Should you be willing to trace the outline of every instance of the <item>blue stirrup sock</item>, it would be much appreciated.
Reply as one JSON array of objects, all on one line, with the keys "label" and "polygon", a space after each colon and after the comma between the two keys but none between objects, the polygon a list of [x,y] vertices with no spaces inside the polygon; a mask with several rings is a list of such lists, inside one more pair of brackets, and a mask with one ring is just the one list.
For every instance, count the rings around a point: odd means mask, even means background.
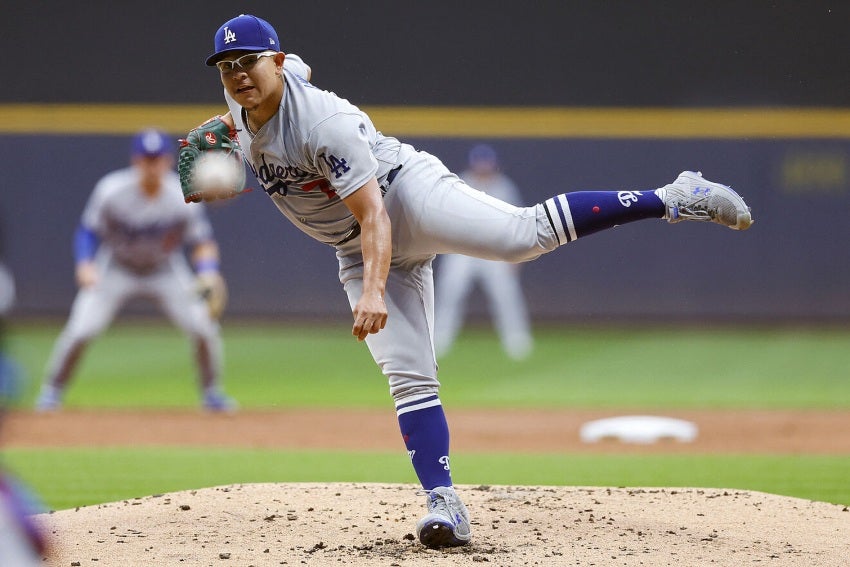
[{"label": "blue stirrup sock", "polygon": [[439,486],[452,486],[449,459],[449,429],[438,395],[431,394],[406,400],[396,405],[397,416],[401,432],[414,469],[424,489],[429,490]]},{"label": "blue stirrup sock", "polygon": [[623,224],[650,218],[662,218],[665,213],[665,205],[652,189],[648,191],[584,191],[561,194],[545,201],[544,205],[549,221],[553,228],[561,245],[591,234]]}]

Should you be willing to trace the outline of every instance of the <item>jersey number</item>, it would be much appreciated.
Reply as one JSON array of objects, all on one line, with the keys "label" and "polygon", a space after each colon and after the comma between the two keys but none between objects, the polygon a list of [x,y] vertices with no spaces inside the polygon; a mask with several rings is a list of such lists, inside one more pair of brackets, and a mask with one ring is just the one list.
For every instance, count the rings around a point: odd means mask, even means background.
[{"label": "jersey number", "polygon": [[306,192],[313,191],[311,190],[317,189],[326,194],[329,200],[330,199],[334,198],[336,195],[335,191],[331,188],[329,181],[323,178],[305,184],[302,188]]}]

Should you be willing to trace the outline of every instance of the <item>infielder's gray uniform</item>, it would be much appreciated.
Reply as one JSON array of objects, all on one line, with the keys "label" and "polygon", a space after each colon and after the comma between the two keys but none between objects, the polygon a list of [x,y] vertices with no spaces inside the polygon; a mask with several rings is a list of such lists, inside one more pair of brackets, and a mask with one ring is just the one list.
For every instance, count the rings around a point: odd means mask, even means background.
[{"label": "infielder's gray uniform", "polygon": [[177,174],[172,171],[165,173],[159,193],[153,198],[144,195],[139,187],[138,172],[133,166],[107,174],[98,182],[84,210],[81,225],[99,236],[100,243],[94,260],[99,274],[98,282],[93,286],[79,290],[72,307],[70,317],[55,346],[49,362],[45,386],[63,386],[73,371],[79,355],[87,342],[105,330],[120,309],[130,298],[140,296],[154,299],[174,323],[195,340],[201,384],[212,388],[217,382],[220,371],[221,345],[218,323],[210,318],[205,304],[195,291],[193,273],[183,253],[183,247],[212,239],[213,233],[202,207],[185,207]]},{"label": "infielder's gray uniform", "polygon": [[0,560],[4,566],[25,567],[37,567],[43,564],[41,555],[45,550],[44,536],[33,521],[31,515],[41,511],[32,507],[32,495],[25,492],[22,486],[9,477],[0,470]]},{"label": "infielder's gray uniform", "polygon": [[434,321],[432,261],[436,253],[456,253],[512,262],[528,261],[558,247],[558,238],[547,220],[543,206],[515,207],[471,188],[434,157],[377,131],[368,116],[348,101],[308,83],[310,69],[298,56],[288,53],[283,68],[284,92],[279,111],[255,134],[248,129],[242,108],[224,91],[245,156],[259,182],[283,214],[309,236],[336,248],[340,267],[339,276],[353,308],[362,292],[363,261],[356,218],[340,199],[352,194],[374,175],[385,193],[384,204],[392,224],[392,261],[384,297],[388,312],[386,327],[379,333],[367,335],[366,342],[373,356],[387,378],[397,406],[435,395],[439,386],[433,345]]},{"label": "infielder's gray uniform", "polygon": [[[515,360],[523,359],[530,354],[533,340],[531,334],[529,316],[521,286],[518,265],[487,260],[465,255],[449,254],[442,257],[438,264],[436,281],[435,348],[438,357],[449,351],[461,329],[466,310],[465,303],[474,286],[478,284],[487,296],[489,308],[504,351]],[[521,195],[513,181],[501,172],[495,171],[487,175],[478,175],[474,170],[467,170],[460,173],[460,178],[469,185],[507,203],[521,204]]]}]

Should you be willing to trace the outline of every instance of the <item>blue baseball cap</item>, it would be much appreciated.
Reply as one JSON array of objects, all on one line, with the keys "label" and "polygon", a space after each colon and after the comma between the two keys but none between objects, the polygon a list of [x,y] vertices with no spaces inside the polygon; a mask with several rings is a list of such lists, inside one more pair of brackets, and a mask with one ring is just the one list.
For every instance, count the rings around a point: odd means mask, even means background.
[{"label": "blue baseball cap", "polygon": [[215,52],[206,59],[206,65],[213,66],[221,56],[230,51],[264,51],[268,50],[280,51],[278,36],[273,27],[266,21],[253,15],[242,14],[226,22],[217,30],[214,40]]},{"label": "blue baseball cap", "polygon": [[480,163],[485,162],[489,164],[496,164],[498,160],[497,154],[495,150],[492,146],[485,144],[478,144],[471,148],[468,155],[468,161],[471,163]]},{"label": "blue baseball cap", "polygon": [[171,138],[162,131],[153,128],[149,128],[136,133],[132,140],[131,149],[131,153],[136,156],[157,157],[166,154],[170,154],[174,152],[174,144]]}]

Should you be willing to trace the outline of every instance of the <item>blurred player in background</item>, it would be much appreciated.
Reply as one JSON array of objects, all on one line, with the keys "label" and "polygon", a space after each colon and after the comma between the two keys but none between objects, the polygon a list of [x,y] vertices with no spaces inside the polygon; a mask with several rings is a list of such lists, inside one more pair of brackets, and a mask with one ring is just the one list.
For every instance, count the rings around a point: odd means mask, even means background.
[{"label": "blurred player in background", "polygon": [[[229,113],[214,117],[189,132],[181,147],[178,168],[186,202],[237,196],[245,188],[241,185],[208,194],[193,185],[193,165],[204,152],[242,150],[260,185],[280,212],[307,235],[333,248],[339,263],[339,276],[353,313],[352,335],[365,342],[389,383],[402,438],[426,496],[427,512],[415,527],[422,545],[435,548],[466,545],[471,539],[469,513],[453,486],[449,452],[449,428],[441,403],[433,343],[434,301],[432,262],[436,254],[454,253],[516,263],[530,261],[578,239],[627,223],[648,220],[713,222],[736,230],[748,229],[753,219],[745,202],[731,188],[705,180],[698,172],[682,172],[673,182],[659,188],[561,193],[529,207],[518,207],[471,188],[434,157],[377,130],[369,117],[352,103],[311,83],[312,69],[298,56],[282,52],[277,33],[267,21],[245,13],[222,24],[214,35],[214,50],[205,63],[217,67]],[[552,281],[553,289],[568,293],[570,281]],[[297,245],[273,242],[269,247]]]},{"label": "blurred player in background", "polygon": [[[441,257],[437,266],[435,282],[435,351],[438,359],[449,352],[461,329],[466,311],[468,296],[477,283],[487,296],[489,308],[504,351],[513,360],[522,360],[529,355],[533,346],[529,317],[520,282],[519,265],[456,254],[448,254]],[[500,170],[497,153],[488,144],[479,144],[470,149],[468,159],[468,168],[460,173],[460,178],[470,186],[505,202],[520,206],[522,199],[519,191],[514,182]]]},{"label": "blurred player in background", "polygon": [[[6,320],[14,304],[16,294],[14,277],[10,269],[6,266],[4,262],[0,260],[0,384],[12,384],[14,376],[18,374],[19,370],[17,366],[7,352],[5,346],[6,324]],[[2,234],[0,234],[0,254],[2,254]],[[5,380],[4,381],[4,377],[9,377]]]},{"label": "blurred player in background", "polygon": [[[3,469],[0,462],[0,566],[34,567],[42,564],[41,556],[46,550],[45,541],[40,531],[32,519],[32,515],[43,511],[31,493],[8,472]],[[19,393],[21,375],[17,367],[7,355],[5,341],[5,321],[15,301],[15,289],[13,275],[4,263],[0,262],[0,428],[2,428],[5,412]]]},{"label": "blurred player in background", "polygon": [[[167,135],[155,129],[146,129],[132,138],[130,167],[110,173],[99,181],[89,199],[75,235],[76,280],[79,290],[66,325],[54,347],[36,406],[37,410],[47,411],[59,409],[74,371],[88,343],[108,327],[122,306],[132,297],[147,297],[155,300],[171,320],[190,337],[194,344],[203,408],[212,411],[230,411],[236,409],[236,403],[222,392],[220,381],[222,346],[217,318],[224,306],[226,290],[219,268],[219,250],[203,207],[186,207],[174,165],[175,145]],[[191,248],[191,269],[184,254],[184,245]]]},{"label": "blurred player in background", "polygon": [[[0,462],[0,566],[19,567],[34,567],[42,564],[41,556],[47,552],[46,541],[40,529],[32,519],[32,515],[43,512],[43,507],[29,490],[9,473],[3,469]],[[14,381],[17,376],[7,373],[0,373],[0,426],[3,420],[6,409],[18,391],[18,386]]]}]

